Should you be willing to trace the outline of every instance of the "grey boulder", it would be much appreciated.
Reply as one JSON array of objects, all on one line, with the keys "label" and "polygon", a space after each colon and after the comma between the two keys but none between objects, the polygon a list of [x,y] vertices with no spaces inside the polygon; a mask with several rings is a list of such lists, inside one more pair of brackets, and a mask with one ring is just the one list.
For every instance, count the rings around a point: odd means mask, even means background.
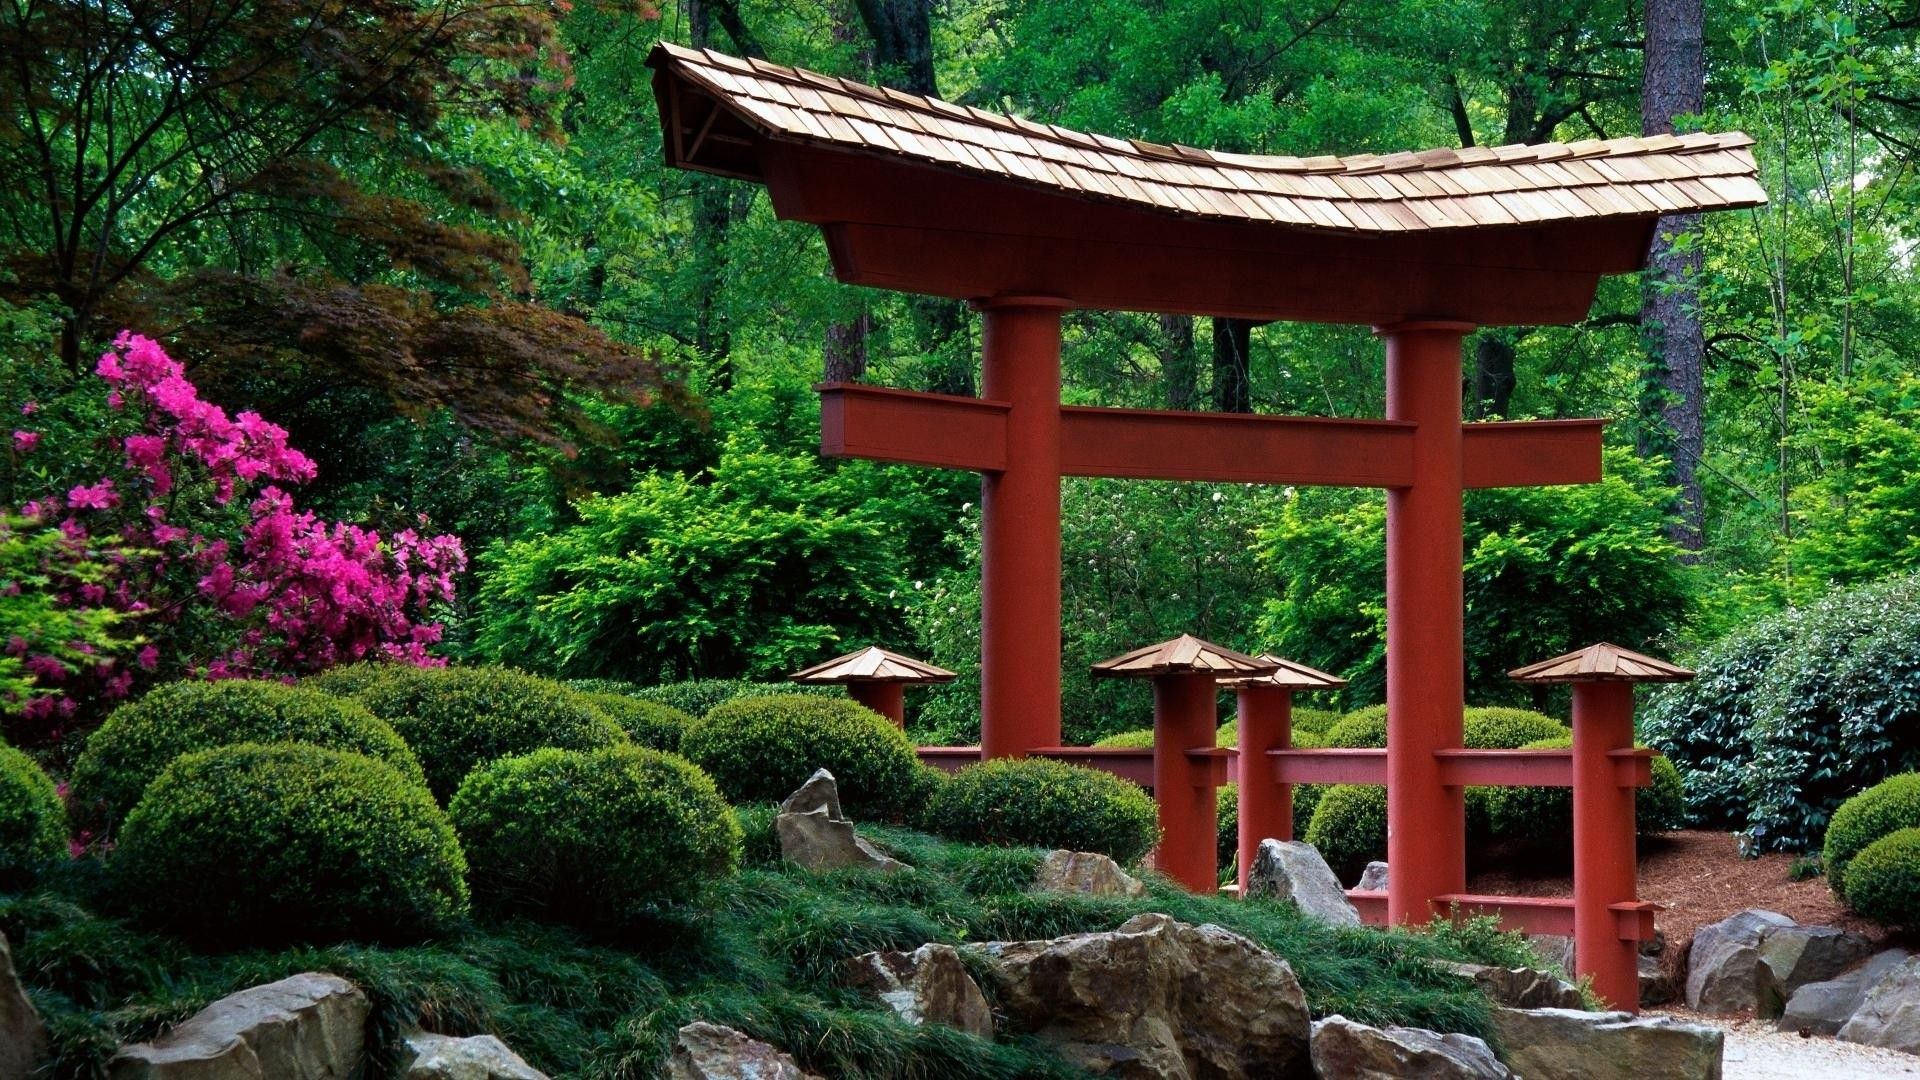
[{"label": "grey boulder", "polygon": [[47,1048],[47,1028],[28,997],[16,973],[6,938],[0,934],[0,1080],[27,1080]]},{"label": "grey boulder", "polygon": [[842,813],[834,777],[826,769],[819,769],[783,803],[774,823],[783,858],[807,869],[817,871],[858,867],[891,872],[907,868],[904,864],[883,853],[858,835],[852,823]]},{"label": "grey boulder", "polygon": [[1910,956],[1888,970],[1873,985],[1858,1008],[1836,1034],[1841,1040],[1902,1051],[1911,1054],[1920,1054],[1920,956]]},{"label": "grey boulder", "polygon": [[1144,884],[1124,871],[1115,860],[1104,854],[1061,849],[1052,851],[1044,858],[1037,871],[1033,887],[1041,891],[1103,896],[1141,897],[1147,893]]},{"label": "grey boulder", "polygon": [[1720,1080],[1725,1035],[1718,1029],[1676,1021],[1665,1017],[1635,1017],[1625,1012],[1595,1013],[1566,1009],[1519,1010],[1497,1007],[1492,1016],[1504,1063],[1525,1080]]},{"label": "grey boulder", "polygon": [[1637,958],[1640,1005],[1644,1007],[1668,1004],[1675,1000],[1676,992],[1674,981],[1656,956],[1643,954]]},{"label": "grey boulder", "polygon": [[110,1080],[226,1080],[233,1077],[271,1077],[277,1080],[348,1080],[359,1075],[364,1063],[364,1033],[370,1007],[366,996],[347,981],[331,974],[305,973],[239,992],[215,1002],[154,1041],[122,1047],[109,1064]]},{"label": "grey boulder", "polygon": [[1831,979],[1802,985],[1789,998],[1777,1025],[1779,1030],[1812,1035],[1835,1035],[1859,1009],[1869,993],[1883,977],[1906,961],[1909,955],[1904,949],[1890,949],[1875,955],[1858,968]]},{"label": "grey boulder", "polygon": [[1260,844],[1247,880],[1245,898],[1269,897],[1293,904],[1303,913],[1322,922],[1339,926],[1359,926],[1362,922],[1357,911],[1348,899],[1336,876],[1316,848],[1306,842],[1265,839]]},{"label": "grey boulder", "polygon": [[755,1040],[732,1028],[704,1022],[695,1022],[682,1027],[676,1032],[664,1074],[666,1080],[821,1080],[817,1076],[803,1071],[790,1055],[769,1044]]},{"label": "grey boulder", "polygon": [[1315,1074],[1323,1080],[1498,1080],[1509,1080],[1513,1075],[1484,1041],[1470,1036],[1399,1027],[1377,1029],[1334,1015],[1312,1025],[1311,1057]]},{"label": "grey boulder", "polygon": [[1791,918],[1769,911],[1751,908],[1697,930],[1689,952],[1685,994],[1686,1005],[1699,1012],[1727,1014],[1759,1011],[1775,994],[1773,972],[1763,960],[1760,949],[1769,933],[1796,926]]},{"label": "grey boulder", "polygon": [[1433,966],[1469,980],[1495,1004],[1518,1009],[1551,1008],[1578,1009],[1584,1007],[1584,1001],[1577,986],[1550,972],[1529,968],[1504,968],[1495,966],[1439,961]]},{"label": "grey boulder", "polygon": [[1372,861],[1367,864],[1362,873],[1356,886],[1358,890],[1373,891],[1387,891],[1389,883],[1389,864],[1382,861]]},{"label": "grey boulder", "polygon": [[1779,1012],[1790,997],[1804,985],[1831,979],[1858,964],[1874,952],[1871,940],[1859,934],[1828,926],[1796,925],[1767,931],[1763,937],[1759,949],[1760,959],[1769,976],[1763,981],[1760,1011],[1768,1016]]},{"label": "grey boulder", "polygon": [[929,943],[911,953],[870,952],[845,961],[844,982],[871,992],[908,1024],[938,1023],[985,1038],[993,1037],[993,1016],[981,989],[968,972],[960,954],[949,945]]},{"label": "grey boulder", "polygon": [[416,1031],[405,1038],[405,1046],[412,1056],[402,1074],[403,1080],[549,1080],[547,1075],[531,1067],[494,1035],[455,1037]]}]

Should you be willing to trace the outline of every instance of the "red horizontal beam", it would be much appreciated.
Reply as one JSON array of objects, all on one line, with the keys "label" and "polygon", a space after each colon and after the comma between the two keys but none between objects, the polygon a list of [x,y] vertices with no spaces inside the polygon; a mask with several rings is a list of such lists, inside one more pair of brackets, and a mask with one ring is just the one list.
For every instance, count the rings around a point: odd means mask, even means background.
[{"label": "red horizontal beam", "polygon": [[954,772],[969,765],[976,764],[981,760],[979,746],[957,747],[924,747],[917,747],[917,753],[922,763],[944,772]]},{"label": "red horizontal beam", "polygon": [[1003,471],[1007,465],[1007,403],[953,395],[935,394],[833,382],[817,387],[821,401],[821,453],[830,457],[849,457],[986,472]]},{"label": "red horizontal beam", "polygon": [[1385,784],[1387,776],[1386,765],[1386,751],[1381,749],[1290,749],[1267,751],[1272,762],[1274,782],[1289,784],[1316,783],[1327,784]]},{"label": "red horizontal beam", "polygon": [[1365,924],[1376,926],[1385,926],[1388,922],[1388,893],[1384,890],[1372,890],[1350,889],[1345,891],[1345,895],[1356,910]]},{"label": "red horizontal beam", "polygon": [[1412,424],[1396,421],[1082,407],[1067,406],[1061,409],[1061,462],[1065,475],[1224,482],[1398,488],[1412,483]]},{"label": "red horizontal beam", "polygon": [[1463,428],[1462,479],[1465,488],[1556,485],[1598,482],[1602,476],[1602,432],[1606,421],[1597,419],[1553,420],[1465,424]]},{"label": "red horizontal beam", "polygon": [[1216,788],[1235,781],[1235,766],[1238,756],[1236,748],[1216,747],[1189,749],[1186,754],[1189,761],[1199,769],[1207,785]]},{"label": "red horizontal beam", "polygon": [[1081,747],[1045,747],[1029,751],[1031,756],[1047,758],[1107,772],[1145,787],[1152,786],[1154,749],[1149,748]]},{"label": "red horizontal beam", "polygon": [[1498,920],[1502,929],[1536,935],[1543,934],[1571,936],[1573,932],[1573,902],[1570,898],[1550,897],[1522,897],[1469,894],[1450,894],[1435,897],[1433,901],[1436,913],[1445,916],[1457,913],[1462,916],[1492,916]]},{"label": "red horizontal beam", "polygon": [[1573,775],[1571,750],[1490,750],[1456,749],[1435,751],[1444,783],[1455,786],[1571,787]]}]

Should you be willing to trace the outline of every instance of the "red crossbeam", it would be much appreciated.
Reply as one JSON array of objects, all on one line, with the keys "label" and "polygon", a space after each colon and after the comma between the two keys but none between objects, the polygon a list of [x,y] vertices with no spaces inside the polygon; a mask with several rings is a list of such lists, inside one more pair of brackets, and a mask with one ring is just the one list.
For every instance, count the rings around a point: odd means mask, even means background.
[{"label": "red crossbeam", "polygon": [[1602,479],[1602,435],[1605,421],[1597,419],[1552,420],[1465,424],[1463,428],[1462,459],[1463,487],[1482,488],[1594,483]]},{"label": "red crossbeam", "polygon": [[1290,784],[1315,783],[1326,784],[1367,784],[1380,785],[1386,782],[1387,751],[1381,749],[1315,749],[1311,750],[1281,750],[1269,751],[1275,782]]}]

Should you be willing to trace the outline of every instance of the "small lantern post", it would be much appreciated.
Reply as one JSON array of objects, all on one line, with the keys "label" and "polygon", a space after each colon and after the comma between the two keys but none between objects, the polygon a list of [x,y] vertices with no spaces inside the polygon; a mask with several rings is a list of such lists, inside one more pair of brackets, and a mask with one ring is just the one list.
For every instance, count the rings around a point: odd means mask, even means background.
[{"label": "small lantern post", "polygon": [[1637,1013],[1639,1004],[1637,941],[1646,927],[1624,932],[1621,919],[1635,916],[1637,888],[1635,790],[1647,782],[1650,755],[1634,751],[1634,683],[1688,681],[1694,672],[1605,642],[1509,672],[1513,680],[1530,685],[1569,683],[1573,685],[1572,803],[1573,811],[1575,969],[1578,974],[1592,976],[1595,992],[1613,1008]]},{"label": "small lantern post", "polygon": [[832,659],[791,674],[788,679],[796,683],[810,685],[844,685],[853,700],[890,720],[898,727],[904,728],[904,691],[907,686],[943,683],[956,678],[955,673],[884,649],[870,646]]},{"label": "small lantern post", "polygon": [[1276,669],[1268,675],[1222,679],[1222,685],[1235,688],[1237,703],[1238,753],[1238,880],[1241,896],[1246,895],[1248,875],[1262,839],[1292,840],[1292,784],[1275,782],[1269,751],[1290,749],[1292,698],[1297,692],[1342,688],[1348,681],[1272,654],[1262,654],[1255,659]]},{"label": "small lantern post", "polygon": [[1274,665],[1188,635],[1139,649],[1092,666],[1096,677],[1153,679],[1155,728],[1153,785],[1162,834],[1156,865],[1161,871],[1195,892],[1212,893],[1218,884],[1216,788],[1225,780],[1227,759],[1216,747],[1218,680],[1271,673]]}]

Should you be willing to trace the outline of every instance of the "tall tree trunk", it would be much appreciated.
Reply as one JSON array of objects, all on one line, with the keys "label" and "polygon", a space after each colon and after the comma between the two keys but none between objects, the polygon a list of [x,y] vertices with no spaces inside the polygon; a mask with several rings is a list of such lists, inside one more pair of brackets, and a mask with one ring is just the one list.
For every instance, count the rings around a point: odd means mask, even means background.
[{"label": "tall tree trunk", "polygon": [[1508,416],[1512,396],[1517,384],[1515,366],[1516,344],[1511,331],[1504,329],[1489,329],[1481,332],[1475,343],[1474,373],[1469,396],[1469,411],[1473,420]]},{"label": "tall tree trunk", "polygon": [[[1704,546],[1704,508],[1698,470],[1704,451],[1705,341],[1698,311],[1698,280],[1703,264],[1698,244],[1677,244],[1676,239],[1699,231],[1700,213],[1661,217],[1654,238],[1642,301],[1642,330],[1649,360],[1642,389],[1641,453],[1666,455],[1670,462],[1670,482],[1679,489],[1678,517],[1670,532],[1681,548],[1697,554]],[[1646,29],[1642,89],[1642,129],[1648,135],[1673,132],[1675,117],[1700,112],[1704,93],[1703,0],[1648,0],[1645,10]]]},{"label": "tall tree trunk", "polygon": [[1166,407],[1175,410],[1192,410],[1198,401],[1198,354],[1194,337],[1194,321],[1191,316],[1162,314],[1157,317],[1161,338],[1159,352]]},{"label": "tall tree trunk", "polygon": [[[725,246],[732,227],[750,209],[750,202],[736,197],[738,185],[712,176],[694,176],[693,238],[695,317],[693,344],[698,352],[714,361],[713,388],[725,391],[733,382],[730,328],[718,302],[723,292],[726,268]],[[760,56],[762,52],[739,18],[736,0],[688,0],[687,9],[691,43],[701,49],[711,44],[716,22],[732,41],[734,51],[747,56]]]},{"label": "tall tree trunk", "polygon": [[864,378],[867,364],[867,332],[869,328],[869,317],[864,312],[851,321],[831,323],[827,329],[824,347],[824,379],[828,382],[858,382]]},{"label": "tall tree trunk", "polygon": [[1213,368],[1212,403],[1215,412],[1251,413],[1250,346],[1250,333],[1253,323],[1248,320],[1215,316],[1212,320],[1213,348]]}]

